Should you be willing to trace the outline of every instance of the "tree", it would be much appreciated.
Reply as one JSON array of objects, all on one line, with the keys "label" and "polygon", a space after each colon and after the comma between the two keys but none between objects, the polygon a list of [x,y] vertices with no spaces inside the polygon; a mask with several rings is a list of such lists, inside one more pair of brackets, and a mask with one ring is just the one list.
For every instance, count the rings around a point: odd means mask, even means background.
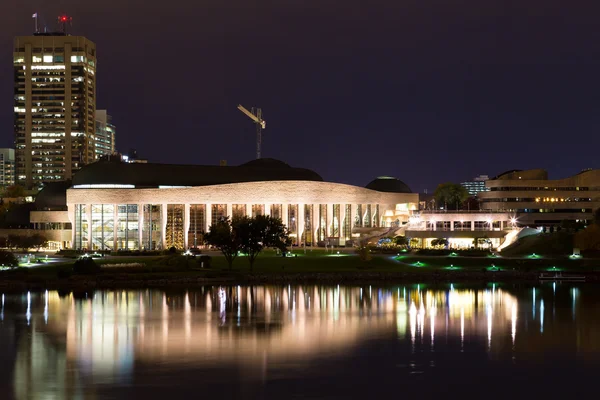
[{"label": "tree", "polygon": [[285,253],[290,242],[288,230],[281,220],[270,216],[259,215],[253,218],[243,217],[238,220],[237,228],[241,243],[242,250],[248,257],[251,270],[253,270],[253,265],[255,260],[263,249],[267,247],[276,248]]},{"label": "tree", "polygon": [[407,246],[408,244],[408,239],[405,237],[407,236],[397,236],[393,238],[393,243],[397,246]]},{"label": "tree", "polygon": [[19,185],[13,185],[11,186],[6,187],[2,193],[2,198],[13,198],[24,197],[25,195],[25,188]]},{"label": "tree", "polygon": [[412,248],[416,248],[419,244],[419,240],[415,238],[412,238],[410,241],[410,247]]},{"label": "tree", "polygon": [[480,210],[480,202],[476,196],[471,196],[466,199],[466,200],[463,205],[463,209],[472,210]]},{"label": "tree", "polygon": [[46,246],[48,241],[47,240],[42,234],[36,233],[35,234],[29,237],[27,241],[28,241],[28,247],[33,247],[37,248],[38,253],[39,252],[41,247]]},{"label": "tree", "polygon": [[448,182],[448,183],[439,184],[434,193],[434,197],[438,204],[444,204],[445,210],[449,209],[449,204],[452,209],[458,210],[463,203],[469,198],[469,194],[467,190],[461,185]]},{"label": "tree", "polygon": [[242,249],[242,242],[238,232],[238,219],[231,220],[228,218],[222,218],[217,223],[210,226],[209,228],[209,232],[204,235],[203,239],[206,244],[214,247],[221,251],[228,263],[229,268],[231,271],[234,260]]},{"label": "tree", "polygon": [[8,237],[8,246],[7,246],[9,249],[22,247],[23,241],[23,237],[19,235],[13,234],[9,234]]},{"label": "tree", "polygon": [[19,267],[18,266],[18,261],[17,259],[12,252],[0,250],[0,265],[3,266],[7,266],[13,268]]},{"label": "tree", "polygon": [[449,242],[446,238],[436,238],[438,239],[433,239],[431,243],[433,247],[444,247],[448,246]]}]

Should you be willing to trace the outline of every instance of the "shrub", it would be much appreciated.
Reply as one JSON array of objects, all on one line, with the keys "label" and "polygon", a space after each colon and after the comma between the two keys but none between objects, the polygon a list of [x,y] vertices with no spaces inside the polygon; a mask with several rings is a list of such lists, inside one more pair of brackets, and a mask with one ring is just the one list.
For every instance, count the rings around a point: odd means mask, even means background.
[{"label": "shrub", "polygon": [[0,265],[7,266],[12,268],[16,268],[19,264],[17,259],[12,252],[0,250]]},{"label": "shrub", "polygon": [[82,257],[75,262],[73,268],[73,272],[76,274],[94,274],[100,272],[101,269],[91,257]]},{"label": "shrub", "polygon": [[356,251],[361,261],[370,261],[371,259],[372,258],[370,249],[366,246],[363,246],[358,248],[357,249]]}]

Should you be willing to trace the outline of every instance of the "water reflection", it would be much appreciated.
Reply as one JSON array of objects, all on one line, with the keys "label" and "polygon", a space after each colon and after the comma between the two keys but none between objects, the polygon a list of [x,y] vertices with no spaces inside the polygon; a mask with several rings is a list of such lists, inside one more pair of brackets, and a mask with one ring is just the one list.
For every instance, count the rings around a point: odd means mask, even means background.
[{"label": "water reflection", "polygon": [[[567,307],[555,307],[563,294],[562,287],[507,289],[497,287],[474,289],[458,289],[453,286],[433,290],[416,285],[389,288],[322,286],[207,287],[194,291],[163,291],[159,290],[105,291],[60,296],[54,291],[21,295],[2,295],[2,320],[9,318],[15,326],[25,316],[25,327],[20,327],[14,373],[15,398],[72,397],[91,382],[109,384],[129,380],[138,365],[211,365],[229,363],[254,365],[264,374],[269,363],[290,359],[305,360],[315,357],[334,357],[351,351],[365,341],[391,335],[408,346],[412,354],[423,350],[433,352],[439,347],[447,351],[463,352],[467,349],[485,351],[493,358],[508,352],[513,359],[517,353],[543,350],[560,342],[565,345],[565,328],[571,345],[591,351],[598,351],[593,322],[581,316],[584,310],[596,310],[595,298],[583,305],[582,288],[564,287]],[[553,310],[551,326],[544,326],[545,302],[551,302]],[[563,317],[565,310],[573,316],[566,321]],[[540,325],[536,328],[536,311]],[[575,325],[576,311],[580,314]],[[562,326],[555,324],[560,318]]]}]

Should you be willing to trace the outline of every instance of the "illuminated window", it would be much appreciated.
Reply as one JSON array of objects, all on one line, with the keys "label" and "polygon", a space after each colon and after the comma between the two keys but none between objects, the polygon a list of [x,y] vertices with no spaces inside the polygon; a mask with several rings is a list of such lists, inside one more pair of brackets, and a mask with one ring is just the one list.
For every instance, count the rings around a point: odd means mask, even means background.
[{"label": "illuminated window", "polygon": [[362,227],[363,225],[363,214],[362,210],[363,210],[362,204],[358,204],[357,206],[357,210],[356,214],[354,218],[355,219],[354,224],[355,227]]},{"label": "illuminated window", "polygon": [[264,215],[264,204],[253,204],[252,207],[252,216],[253,218],[259,215]]},{"label": "illuminated window", "polygon": [[270,207],[270,216],[274,218],[280,219],[284,219],[282,217],[282,205],[280,204],[272,204]]},{"label": "illuminated window", "polygon": [[308,245],[312,244],[314,238],[312,229],[313,227],[313,222],[312,224],[314,208],[312,204],[305,205],[304,216],[305,220],[303,237],[304,235],[304,242]]},{"label": "illuminated window", "polygon": [[92,225],[91,229],[92,237],[92,250],[112,250],[114,247],[114,205],[110,204],[94,204],[92,207]]},{"label": "illuminated window", "polygon": [[371,214],[372,216],[371,208],[371,204],[368,204],[367,203],[365,212],[363,216],[363,227],[371,227]]},{"label": "illuminated window", "polygon": [[[87,217],[86,206],[85,204],[75,204],[75,240],[74,247],[79,250],[86,249],[88,246],[89,229]],[[25,176],[23,176],[18,179],[25,179]]]},{"label": "illuminated window", "polygon": [[71,58],[71,63],[81,63],[85,61],[85,57],[83,56],[76,55],[72,55]]},{"label": "illuminated window", "polygon": [[205,204],[191,204],[190,207],[190,221],[188,233],[188,247],[196,248],[202,244],[203,240],[203,236],[205,224]]},{"label": "illuminated window", "polygon": [[117,249],[134,250],[139,250],[139,224],[138,205],[130,205],[118,205],[116,227],[117,225]]},{"label": "illuminated window", "polygon": [[297,228],[298,208],[298,204],[290,204],[288,207],[287,226],[290,234],[294,234],[296,237],[298,233]]},{"label": "illuminated window", "polygon": [[161,214],[163,206],[154,204],[147,204],[143,206],[143,219],[142,242],[141,249],[150,250],[162,249],[162,239],[161,235],[162,231],[162,218]]},{"label": "illuminated window", "polygon": [[341,218],[340,211],[340,205],[338,204],[334,204],[333,207],[333,214],[331,223],[331,227],[329,235],[332,237],[340,237],[340,216]]},{"label": "illuminated window", "polygon": [[321,241],[325,240],[327,233],[326,229],[327,225],[327,208],[326,204],[319,204],[318,214],[319,212],[318,220],[318,224],[317,229],[318,227],[317,236],[317,241]]},{"label": "illuminated window", "polygon": [[211,207],[211,225],[215,225],[218,221],[227,216],[226,204],[212,204]]},{"label": "illuminated window", "polygon": [[345,210],[344,214],[345,216],[343,222],[343,237],[348,240],[351,236],[351,226],[352,222],[351,209],[351,205],[347,204],[346,206],[345,204]]},{"label": "illuminated window", "polygon": [[246,214],[246,204],[233,204],[232,207],[232,213],[231,217],[232,219],[244,217]]},{"label": "illuminated window", "polygon": [[53,61],[53,55],[43,55],[43,62],[46,63],[52,63]]},{"label": "illuminated window", "polygon": [[168,204],[167,207],[166,235],[165,239],[167,248],[174,247],[178,249],[184,249],[184,228],[183,224],[184,212],[184,204]]},{"label": "illuminated window", "polygon": [[32,56],[32,62],[35,63],[41,63],[42,61],[42,57],[40,56],[34,56],[36,55]]}]

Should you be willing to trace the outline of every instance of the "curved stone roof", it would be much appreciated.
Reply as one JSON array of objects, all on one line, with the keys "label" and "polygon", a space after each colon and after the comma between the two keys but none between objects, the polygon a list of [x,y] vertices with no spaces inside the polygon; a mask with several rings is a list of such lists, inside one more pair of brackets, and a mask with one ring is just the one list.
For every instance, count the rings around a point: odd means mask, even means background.
[{"label": "curved stone roof", "polygon": [[258,159],[239,166],[189,165],[142,163],[123,163],[119,161],[99,161],[84,167],[73,177],[73,185],[109,184],[122,185],[134,185],[138,188],[165,186],[203,186],[235,183],[265,181],[294,181],[298,180],[315,181],[323,181],[322,177],[314,171],[301,168],[294,168],[280,161],[271,159]]},{"label": "curved stone roof", "polygon": [[403,182],[398,179],[394,177],[385,176],[381,176],[372,181],[366,185],[366,188],[369,189],[382,192],[397,193],[412,193],[410,187]]}]

